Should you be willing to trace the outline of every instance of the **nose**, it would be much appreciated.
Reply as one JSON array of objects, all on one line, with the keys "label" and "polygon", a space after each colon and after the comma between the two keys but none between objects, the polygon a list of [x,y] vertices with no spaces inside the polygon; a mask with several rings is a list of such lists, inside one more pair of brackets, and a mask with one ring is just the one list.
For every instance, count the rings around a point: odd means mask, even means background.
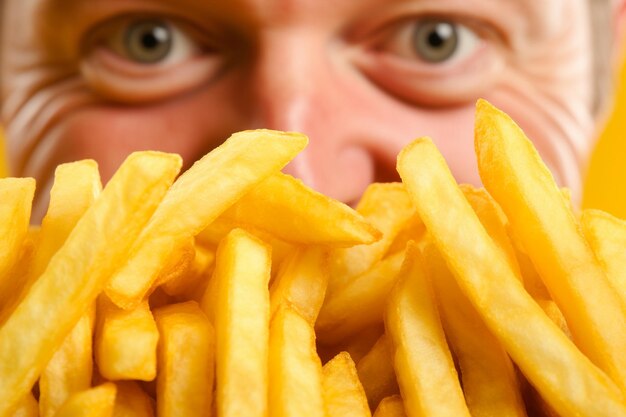
[{"label": "nose", "polygon": [[349,204],[354,204],[375,177],[375,159],[359,132],[358,107],[352,87],[354,74],[334,56],[332,46],[314,30],[295,33],[283,33],[276,31],[264,35],[259,46],[259,52],[253,68],[253,95],[256,127],[301,132],[309,137],[309,146],[287,166],[284,171],[303,180],[305,184],[329,196]]}]

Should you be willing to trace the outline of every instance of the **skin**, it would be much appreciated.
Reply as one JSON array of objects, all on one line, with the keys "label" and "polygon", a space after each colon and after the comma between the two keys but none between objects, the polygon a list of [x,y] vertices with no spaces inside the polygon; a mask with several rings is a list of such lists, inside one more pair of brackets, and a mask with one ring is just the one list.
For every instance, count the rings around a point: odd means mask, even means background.
[{"label": "skin", "polygon": [[[460,182],[479,184],[473,152],[473,120],[475,100],[482,96],[511,115],[531,137],[560,184],[571,187],[575,198],[579,197],[581,172],[592,144],[595,122],[591,109],[593,90],[588,0],[338,0],[331,2],[311,0],[179,0],[5,0],[0,66],[2,123],[6,130],[12,175],[36,177],[39,191],[34,210],[36,216],[44,212],[56,164],[86,158],[96,158],[105,181],[132,150],[153,149],[181,153],[188,166],[235,131],[262,127],[307,133],[311,145],[285,169],[327,195],[353,205],[370,182],[398,180],[394,162],[398,152],[415,137],[427,135],[434,139]],[[134,62],[125,49],[122,34],[133,22],[146,17],[160,17],[181,35],[174,42],[171,57],[151,65]],[[428,62],[416,52],[411,33],[428,18],[456,22],[463,43],[450,58],[438,63]]]}]

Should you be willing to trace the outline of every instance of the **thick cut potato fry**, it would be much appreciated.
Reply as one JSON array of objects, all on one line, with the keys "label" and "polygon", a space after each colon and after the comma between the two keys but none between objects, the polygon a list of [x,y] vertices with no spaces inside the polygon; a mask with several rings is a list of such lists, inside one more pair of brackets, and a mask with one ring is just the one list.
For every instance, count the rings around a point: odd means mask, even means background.
[{"label": "thick cut potato fry", "polygon": [[362,384],[371,410],[375,410],[382,399],[395,394],[399,394],[399,389],[393,365],[392,348],[391,344],[387,335],[383,334],[372,348],[357,364],[357,370],[358,376]]},{"label": "thick cut potato fry", "polygon": [[517,276],[522,279],[520,268],[517,261],[515,249],[510,239],[508,232],[508,221],[501,209],[484,188],[476,188],[470,185],[462,184],[460,188],[485,229],[505,256],[510,265],[512,270],[516,272]]},{"label": "thick cut potato fry", "polygon": [[498,202],[509,219],[513,229],[522,242],[544,283],[565,317],[576,344],[593,362],[607,373],[626,395],[626,356],[623,351],[626,344],[626,316],[620,299],[609,283],[606,276],[585,239],[550,172],[531,143],[520,129],[508,116],[485,101],[478,101],[476,117],[476,151],[481,179],[490,193]]},{"label": "thick cut potato fry", "polygon": [[373,243],[381,237],[380,233],[359,214],[343,203],[325,196],[309,188],[300,180],[282,173],[275,173],[260,183],[244,196],[221,216],[221,220],[242,228],[263,231],[287,242],[306,245],[329,245],[335,247],[341,247]]},{"label": "thick cut potato fry", "polygon": [[215,345],[215,336],[213,328],[208,319],[195,301],[171,305],[158,309],[154,313],[161,337],[159,344],[159,374],[157,380],[157,413],[159,417],[192,416],[202,417],[210,415],[213,396]]},{"label": "thick cut potato fry", "polygon": [[377,262],[381,260],[393,243],[397,235],[402,232],[413,219],[414,212],[408,195],[403,184],[399,183],[374,183],[369,186],[363,195],[357,207],[357,211],[369,222],[382,233],[382,238],[374,243],[366,245],[359,245],[348,248],[334,250],[331,256],[330,268],[329,294],[333,294],[338,289],[342,288],[350,279],[367,271]]},{"label": "thick cut potato fry", "polygon": [[342,352],[323,366],[322,373],[322,377],[323,397],[327,416],[360,417],[371,417],[371,413],[367,401],[363,387],[358,377],[355,365],[350,356],[347,352]]},{"label": "thick cut potato fry", "polygon": [[73,394],[58,411],[55,417],[112,417],[113,413],[116,394],[116,386],[112,383],[104,383],[104,384]]},{"label": "thick cut potato fry", "polygon": [[187,274],[193,264],[196,252],[195,243],[195,239],[192,237],[188,237],[180,246],[176,248],[177,252],[169,257],[167,261],[167,265],[163,266],[157,278],[152,285],[153,289],[172,280],[179,280]]},{"label": "thick cut potato fry", "polygon": [[108,380],[138,380],[149,381],[156,378],[158,330],[147,300],[145,300],[135,308],[131,310],[123,310],[114,305],[106,296],[102,295],[98,300],[98,318],[94,343],[95,347],[95,358],[100,374]]},{"label": "thick cut potato fry", "polygon": [[39,413],[41,417],[53,417],[60,406],[74,393],[88,389],[91,385],[93,369],[92,346],[95,308],[91,307],[79,320],[61,346],[54,354],[46,366],[39,379]]},{"label": "thick cut potato fry", "polygon": [[27,295],[0,329],[0,416],[7,416],[16,404],[31,388],[48,361],[83,314],[93,302],[144,226],[175,177],[181,166],[181,159],[174,155],[155,152],[141,152],[130,155],[114,175],[103,192],[76,225],[62,247],[51,260],[46,270],[33,285]]},{"label": "thick cut potato fry", "polygon": [[218,248],[216,259],[216,267],[212,279],[215,283],[213,295],[208,290],[202,305],[204,311],[213,311],[216,340],[217,381],[216,396],[218,415],[223,417],[236,416],[265,416],[267,412],[268,381],[269,295],[268,285],[271,265],[270,247],[242,229],[234,229],[222,242]]},{"label": "thick cut potato fry", "polygon": [[113,413],[113,417],[154,417],[154,412],[151,398],[147,395],[135,381],[118,381],[116,383],[117,391]]},{"label": "thick cut potato fry", "polygon": [[1,178],[0,183],[0,236],[2,236],[2,242],[0,246],[0,316],[4,316],[3,311],[7,310],[13,293],[17,291],[21,283],[17,275],[9,273],[15,266],[17,261],[21,258],[28,233],[32,202],[35,190],[35,180],[31,178]]},{"label": "thick cut potato fry", "polygon": [[215,261],[215,250],[204,246],[200,244],[195,244],[194,249],[193,261],[187,271],[169,280],[162,285],[164,292],[172,296],[182,295],[191,299],[195,294],[200,300],[205,288],[203,286],[207,284],[213,270]]},{"label": "thick cut potato fry", "polygon": [[181,245],[207,227],[212,221],[260,182],[281,169],[306,146],[308,140],[304,135],[263,130],[236,133],[220,146],[206,155],[178,178],[165,197],[133,246],[129,260],[111,279],[106,290],[108,296],[121,308],[133,308],[143,299],[169,258]]},{"label": "thick cut potato fry", "polygon": [[472,305],[462,293],[436,247],[431,243],[426,245],[424,252],[425,265],[434,287],[444,328],[448,342],[456,358],[461,374],[463,390],[467,405],[472,417],[487,417],[494,416],[527,417],[514,367],[506,352],[495,337],[490,332]]},{"label": "thick cut potato fry", "polygon": [[398,395],[394,395],[382,399],[375,412],[373,417],[406,417],[406,415],[402,398]]},{"label": "thick cut potato fry", "polygon": [[20,401],[18,406],[12,415],[12,417],[39,417],[39,412],[38,403],[32,394],[33,393],[29,393]]},{"label": "thick cut potato fry", "polygon": [[313,326],[316,320],[325,296],[329,273],[328,268],[328,251],[325,247],[311,246],[296,249],[281,265],[278,273],[270,288],[270,318],[284,304],[289,304],[297,311]]},{"label": "thick cut potato fry", "polygon": [[470,417],[459,382],[458,376],[452,359],[440,321],[433,292],[424,271],[421,256],[417,247],[413,242],[409,242],[399,279],[390,296],[385,317],[385,327],[392,344],[394,363],[399,386],[405,403],[406,414],[410,417],[427,416],[431,417],[446,416],[454,417],[465,416]]},{"label": "thick cut potato fry", "polygon": [[[14,275],[21,278],[19,284],[10,291],[10,300],[3,303],[5,307],[0,308],[0,316],[7,316],[24,297],[34,282],[45,269],[50,259],[62,245],[76,223],[99,194],[102,187],[97,165],[93,160],[84,160],[78,162],[63,164],[58,166],[55,171],[55,179],[50,194],[50,203],[46,214],[34,240],[36,247],[29,259],[24,259],[19,262],[28,262],[28,268],[23,268]],[[4,322],[4,318],[0,317],[0,323]]]},{"label": "thick cut potato fry", "polygon": [[608,213],[597,210],[584,210],[581,219],[581,223],[585,236],[598,260],[605,271],[609,281],[625,305],[626,303],[626,250],[626,221],[616,218]]},{"label": "thick cut potato fry", "polygon": [[591,363],[547,316],[525,290],[507,261],[487,233],[457,185],[442,156],[429,139],[418,139],[401,152],[398,159],[398,170],[410,193],[417,211],[430,233],[433,241],[453,273],[460,288],[474,306],[483,320],[524,374],[555,409],[564,416],[626,416],[625,400],[616,385],[601,371]]},{"label": "thick cut potato fry", "polygon": [[382,322],[384,310],[388,296],[396,280],[405,252],[398,252],[387,257],[359,276],[354,277],[341,288],[337,289],[334,293],[329,293],[324,301],[316,325],[316,330],[320,341],[325,344],[334,344],[351,336],[369,326]]},{"label": "thick cut potato fry", "polygon": [[269,365],[269,415],[273,417],[321,417],[325,416],[322,388],[322,365],[315,349],[315,334],[311,325],[294,310],[286,306],[282,306],[272,318],[270,334]]}]

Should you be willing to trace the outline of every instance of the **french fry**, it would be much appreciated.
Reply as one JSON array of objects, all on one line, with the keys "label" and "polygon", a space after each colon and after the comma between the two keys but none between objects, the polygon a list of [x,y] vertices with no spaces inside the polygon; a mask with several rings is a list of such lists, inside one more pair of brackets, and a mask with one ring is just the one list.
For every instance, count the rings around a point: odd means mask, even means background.
[{"label": "french fry", "polygon": [[114,305],[105,295],[98,298],[98,317],[94,343],[95,358],[100,374],[107,379],[112,381],[121,380],[138,380],[149,381],[156,378],[158,330],[147,300],[145,300],[135,308],[131,310],[123,310]]},{"label": "french fry", "polygon": [[393,365],[392,348],[391,344],[387,335],[383,334],[371,349],[357,364],[357,371],[359,379],[362,384],[371,410],[375,410],[383,398],[399,393],[399,389]]},{"label": "french fry", "polygon": [[607,278],[582,234],[574,217],[548,169],[541,160],[538,153],[519,127],[505,114],[485,101],[478,101],[476,116],[476,149],[480,176],[486,188],[498,202],[507,216],[513,229],[522,242],[544,283],[566,319],[576,344],[593,362],[607,373],[618,385],[626,394],[626,357],[623,353],[623,348],[626,344],[626,316],[620,299],[608,282]]},{"label": "french fry", "polygon": [[106,291],[107,295],[119,306],[127,309],[137,305],[144,297],[160,274],[162,265],[167,264],[168,257],[190,238],[202,231],[218,216],[256,185],[285,166],[307,143],[307,138],[299,134],[261,130],[236,133],[220,146],[198,161],[177,179],[134,244],[129,260],[109,281]]},{"label": "french fry", "polygon": [[399,278],[390,296],[385,317],[385,327],[392,343],[394,365],[401,393],[405,403],[406,412],[408,417],[429,416],[470,416],[463,395],[455,368],[440,321],[433,292],[423,269],[421,256],[415,244],[411,242],[407,246],[405,259]]},{"label": "french fry", "polygon": [[329,294],[333,294],[336,290],[343,287],[350,279],[367,271],[377,262],[382,259],[393,243],[396,237],[413,219],[414,214],[410,201],[403,184],[397,183],[374,183],[369,186],[363,195],[357,207],[357,211],[369,222],[382,233],[382,237],[375,243],[364,245],[358,245],[348,248],[334,250],[331,256],[330,268]]},{"label": "french fry", "polygon": [[166,281],[162,286],[164,292],[172,296],[181,295],[191,298],[196,294],[200,299],[205,289],[203,286],[207,283],[211,275],[215,261],[215,250],[204,246],[200,244],[194,244],[194,250],[193,261],[186,272]]},{"label": "french fry", "polygon": [[328,251],[325,247],[312,246],[299,248],[281,264],[277,277],[273,282],[270,288],[270,318],[284,304],[290,305],[297,311],[313,326],[316,320],[323,302],[328,281]]},{"label": "french fry", "polygon": [[105,383],[96,387],[81,391],[73,394],[56,413],[55,417],[112,417],[113,413],[116,394],[116,386],[112,383]]},{"label": "french fry", "polygon": [[[29,271],[27,281],[19,298],[23,298],[33,283],[45,269],[52,257],[63,244],[80,218],[93,203],[100,193],[102,188],[97,164],[91,159],[59,165],[55,171],[55,180],[50,193],[50,203],[38,234],[37,247],[32,260],[32,267]],[[92,355],[92,344],[95,307],[93,303],[88,312],[83,315],[46,366],[40,377],[39,384],[39,408],[41,417],[52,417],[71,394],[87,389],[91,386],[93,364]]]},{"label": "french fry", "polygon": [[16,409],[12,415],[12,417],[39,417],[39,412],[38,403],[32,393],[28,393],[19,403]]},{"label": "french fry", "polygon": [[45,271],[33,285],[27,295],[0,329],[0,416],[7,416],[18,402],[31,388],[54,352],[58,349],[80,317],[95,300],[114,270],[153,212],[180,169],[181,161],[177,156],[154,152],[144,152],[131,154],[114,175],[100,196],[81,218],[63,245],[51,260]]},{"label": "french fry", "polygon": [[115,383],[117,390],[113,413],[113,417],[154,417],[154,412],[151,399],[141,388],[135,381],[119,381]]},{"label": "french fry", "polygon": [[381,237],[380,233],[359,214],[344,204],[316,192],[308,187],[300,180],[281,173],[275,173],[260,183],[222,214],[221,219],[241,228],[264,231],[286,242],[304,245],[329,245],[335,247],[341,247],[373,243]]},{"label": "french fry", "polygon": [[[214,273],[215,291],[213,296],[205,295],[202,306],[204,311],[213,311],[212,316],[216,334],[217,385],[216,390],[217,411],[219,416],[263,416],[267,414],[268,379],[269,295],[268,285],[270,274],[271,260],[270,249],[267,245],[241,229],[234,229],[222,242],[218,248]],[[207,305],[207,300],[215,302],[215,305]]]},{"label": "french fry", "polygon": [[462,293],[455,280],[437,249],[431,243],[426,245],[424,255],[426,270],[434,286],[442,321],[449,345],[455,356],[461,372],[462,385],[467,406],[473,417],[501,416],[526,417],[526,413],[514,367],[506,352],[484,324],[469,301]]},{"label": "french fry", "polygon": [[316,325],[319,340],[325,344],[333,344],[341,341],[367,327],[382,322],[383,315],[387,299],[396,280],[404,256],[404,252],[398,252],[384,259],[359,276],[353,278],[341,288],[332,293],[328,294],[321,309]]},{"label": "french fry", "polygon": [[3,238],[0,248],[0,314],[7,308],[11,294],[18,290],[19,283],[14,275],[9,273],[21,256],[25,241],[27,237],[31,211],[31,206],[35,190],[35,181],[31,178],[0,178],[0,234]]},{"label": "french fry", "polygon": [[320,360],[315,351],[315,334],[311,325],[294,310],[286,306],[282,306],[276,313],[272,319],[270,333],[269,364],[269,415],[273,417],[321,417],[325,416],[322,388],[322,366]]},{"label": "french fry", "polygon": [[93,305],[88,312],[82,315],[77,323],[63,342],[61,346],[54,354],[41,374],[39,380],[39,416],[44,417],[53,417],[59,408],[74,393],[82,391],[91,387],[93,369],[92,348],[92,343],[95,309]]},{"label": "french fry", "polygon": [[170,305],[156,310],[154,314],[161,337],[159,344],[159,375],[157,381],[157,415],[163,417],[210,416],[214,381],[215,334],[212,326],[195,301]]},{"label": "french fry", "polygon": [[406,415],[402,398],[398,395],[392,395],[381,400],[373,416],[374,417],[406,417]]},{"label": "french fry", "polygon": [[621,299],[623,304],[626,304],[626,255],[623,250],[626,244],[626,221],[617,218],[605,212],[590,209],[583,211],[581,218],[581,224],[586,238],[605,272],[610,283]]},{"label": "french fry", "polygon": [[476,188],[470,185],[463,184],[459,186],[484,228],[494,241],[499,249],[503,252],[512,269],[521,280],[522,278],[520,268],[518,264],[515,250],[507,232],[508,221],[501,209],[484,188]]},{"label": "french fry", "polygon": [[458,285],[474,306],[486,325],[498,339],[513,360],[541,394],[563,416],[610,416],[626,415],[626,408],[622,394],[614,383],[587,359],[547,316],[525,290],[501,252],[488,235],[458,187],[443,158],[429,139],[418,139],[400,153],[398,160],[398,170],[411,195],[417,211],[432,236],[432,240],[455,276]]},{"label": "french fry", "polygon": [[347,352],[341,352],[331,360],[324,365],[322,369],[322,377],[323,397],[327,416],[362,417],[371,417],[371,413],[367,401],[363,387],[358,377],[355,365],[350,356]]}]

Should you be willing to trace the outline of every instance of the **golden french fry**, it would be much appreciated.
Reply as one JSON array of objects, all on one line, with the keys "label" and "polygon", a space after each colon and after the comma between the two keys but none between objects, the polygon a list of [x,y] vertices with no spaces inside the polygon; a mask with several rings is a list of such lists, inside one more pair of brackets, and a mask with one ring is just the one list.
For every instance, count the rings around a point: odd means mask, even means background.
[{"label": "golden french fry", "polygon": [[323,302],[328,281],[328,251],[325,247],[312,246],[300,248],[293,252],[291,256],[284,260],[275,279],[270,288],[270,318],[284,304],[288,304],[297,311],[313,326],[316,320]]},{"label": "golden french fry", "polygon": [[626,254],[624,250],[626,246],[626,221],[617,218],[605,212],[598,210],[586,210],[582,212],[581,220],[581,224],[586,238],[605,272],[610,283],[625,305],[626,303]]},{"label": "golden french fry", "polygon": [[406,415],[402,398],[398,395],[392,395],[381,400],[373,416],[374,417],[406,417]]},{"label": "golden french fry", "polygon": [[154,417],[154,412],[151,398],[147,395],[135,381],[118,381],[116,384],[117,391],[113,413],[113,417]]},{"label": "golden french fry", "polygon": [[102,187],[97,163],[92,160],[83,160],[77,162],[62,164],[55,169],[55,179],[50,192],[50,202],[45,216],[42,221],[38,239],[37,248],[30,274],[35,278],[43,273],[51,258],[63,244],[79,220],[100,194]]},{"label": "golden french fry", "polygon": [[461,372],[461,379],[467,406],[472,416],[496,416],[527,417],[519,385],[512,362],[498,340],[493,336],[471,304],[461,291],[437,249],[431,243],[426,245],[423,254],[427,272],[431,279],[438,301],[439,311],[449,345],[455,356]]},{"label": "golden french fry", "polygon": [[159,343],[159,374],[157,380],[157,414],[161,417],[211,416],[211,406],[213,397],[215,345],[215,336],[213,328],[208,319],[196,302],[190,301],[185,303],[171,305],[158,309],[154,313],[161,337]]},{"label": "golden french fry", "polygon": [[100,374],[108,380],[140,380],[149,381],[156,378],[158,330],[147,300],[145,300],[135,308],[131,310],[123,310],[114,305],[106,296],[102,295],[98,300],[98,316],[94,344],[95,358]]},{"label": "golden french fry", "polygon": [[241,228],[263,231],[287,242],[308,245],[327,245],[338,247],[373,243],[381,237],[380,233],[359,214],[346,205],[312,190],[300,180],[282,173],[275,173],[260,183],[222,214],[221,219]]},{"label": "golden french fry", "polygon": [[269,327],[269,294],[268,285],[270,274],[271,260],[270,249],[267,245],[248,233],[240,229],[234,229],[222,242],[218,248],[213,280],[215,284],[213,295],[205,294],[202,306],[203,310],[211,312],[216,333],[217,388],[216,397],[218,415],[225,417],[232,416],[262,416],[267,414]]},{"label": "golden french fry", "polygon": [[328,290],[329,294],[344,286],[350,279],[367,271],[377,262],[381,260],[393,243],[396,237],[413,219],[414,212],[410,200],[403,184],[399,183],[374,183],[369,186],[363,195],[357,207],[357,211],[369,222],[382,233],[382,238],[375,243],[334,250],[331,255],[330,264],[330,278]]},{"label": "golden french fry", "polygon": [[220,146],[198,161],[177,179],[134,244],[129,260],[109,281],[106,291],[108,296],[121,308],[131,308],[142,300],[172,253],[189,239],[204,229],[218,216],[255,186],[272,174],[277,172],[305,147],[308,141],[305,135],[264,130],[237,132]]},{"label": "golden french fry", "polygon": [[88,389],[91,385],[93,369],[92,349],[93,331],[95,309],[93,306],[82,316],[50,360],[41,374],[39,380],[39,416],[44,417],[53,417],[59,408],[73,394]]},{"label": "golden french fry", "polygon": [[515,250],[508,233],[508,221],[501,209],[495,201],[484,188],[476,188],[470,185],[463,184],[459,186],[484,228],[494,241],[499,249],[503,252],[513,271],[515,271],[520,280],[522,279],[520,268],[518,264]]},{"label": "golden french fry", "polygon": [[359,276],[353,278],[342,287],[338,289],[333,293],[329,293],[324,301],[316,325],[316,330],[320,341],[325,344],[334,344],[351,336],[363,329],[374,324],[381,323],[388,296],[397,278],[404,256],[404,252],[399,252],[389,256],[376,264],[369,270]]},{"label": "golden french fry", "polygon": [[620,299],[608,282],[607,278],[582,234],[574,216],[567,205],[548,168],[543,164],[538,153],[519,127],[508,116],[482,99],[477,105],[476,122],[476,148],[479,170],[483,183],[490,193],[498,202],[507,216],[513,229],[522,242],[544,283],[565,317],[576,344],[593,362],[607,373],[618,385],[626,394],[626,357],[623,353],[623,348],[626,344],[626,316]]},{"label": "golden french fry", "polygon": [[390,296],[385,317],[385,327],[391,341],[394,360],[394,365],[401,393],[405,403],[406,412],[409,417],[426,416],[470,416],[463,395],[457,374],[440,321],[433,292],[424,271],[421,256],[415,244],[411,241],[407,246],[406,255],[399,278]]},{"label": "golden french fry", "polygon": [[356,367],[348,352],[341,352],[322,367],[322,377],[323,397],[327,416],[362,417],[371,417],[371,414],[363,387],[358,377]]},{"label": "golden french fry", "polygon": [[39,412],[38,403],[34,396],[29,392],[19,403],[17,407],[11,416],[14,417],[39,417]]},{"label": "golden french fry", "polygon": [[269,364],[269,415],[273,417],[321,417],[325,416],[322,388],[322,366],[315,349],[315,334],[311,325],[294,310],[286,306],[281,306],[272,319],[270,333]]},{"label": "golden french fry", "polygon": [[366,355],[361,358],[357,365],[358,376],[363,386],[371,410],[375,410],[383,398],[399,393],[399,389],[393,365],[392,348],[391,344],[387,335],[384,333]]},{"label": "golden french fry", "polygon": [[191,298],[195,295],[200,299],[205,290],[204,286],[207,284],[213,270],[215,259],[215,250],[204,246],[200,244],[195,244],[194,251],[193,260],[188,270],[181,274],[168,280],[162,286],[164,292],[172,296],[181,295]]},{"label": "golden french fry", "polygon": [[153,284],[153,289],[172,280],[181,280],[188,272],[192,266],[195,258],[196,251],[195,244],[195,239],[192,237],[188,237],[180,246],[176,248],[176,253],[170,256],[167,260],[167,265],[163,266],[158,276]]},{"label": "golden french fry", "polygon": [[31,206],[35,190],[35,181],[31,178],[0,178],[0,236],[2,236],[2,244],[0,248],[0,310],[1,316],[5,316],[4,310],[8,310],[7,306],[12,298],[14,292],[18,291],[20,283],[15,275],[10,273],[22,255],[27,237],[31,211]]},{"label": "golden french fry", "polygon": [[55,417],[112,417],[113,413],[116,394],[116,386],[112,383],[105,383],[96,387],[81,391],[73,394],[62,406],[55,415]]},{"label": "golden french fry", "polygon": [[398,159],[398,170],[408,189],[418,213],[431,234],[434,243],[455,276],[458,285],[474,306],[487,326],[498,339],[516,364],[551,405],[564,416],[609,416],[626,415],[626,406],[622,395],[616,385],[586,358],[547,316],[525,290],[502,253],[488,235],[460,190],[440,153],[429,139],[418,139],[403,150]]},{"label": "golden french fry", "polygon": [[93,302],[144,226],[180,169],[181,161],[178,156],[155,152],[132,153],[114,175],[100,196],[78,222],[63,245],[49,263],[45,271],[33,285],[27,295],[0,329],[0,416],[6,416],[30,389],[52,355],[59,347],[81,316]]},{"label": "golden french fry", "polygon": [[26,237],[23,242],[20,252],[14,264],[1,280],[7,284],[0,294],[0,328],[6,320],[24,297],[29,287],[29,272],[31,269],[31,262],[34,256],[36,250],[38,233],[38,228],[30,227]]}]

